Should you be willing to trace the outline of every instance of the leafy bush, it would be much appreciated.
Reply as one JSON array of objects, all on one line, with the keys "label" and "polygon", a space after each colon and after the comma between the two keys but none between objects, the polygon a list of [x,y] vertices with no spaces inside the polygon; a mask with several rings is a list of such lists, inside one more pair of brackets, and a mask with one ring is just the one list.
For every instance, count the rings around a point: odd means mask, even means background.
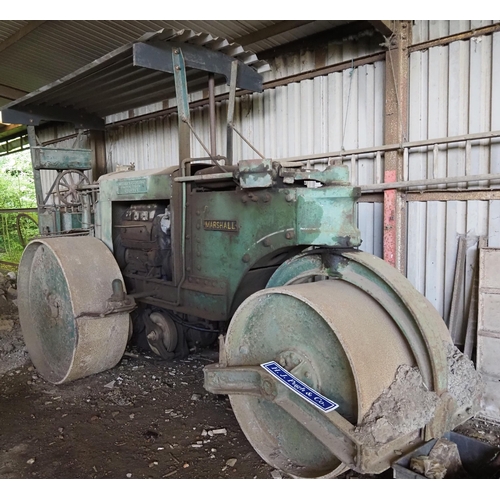
[{"label": "leafy bush", "polygon": [[[17,153],[0,157],[0,209],[11,209],[32,208],[36,207],[36,196],[29,150]],[[0,213],[0,260],[18,263],[23,250],[23,246],[18,236],[17,212],[10,213]],[[20,223],[22,234],[26,240],[38,235],[38,229],[33,222],[26,218],[21,218]],[[29,213],[36,222],[37,218],[36,213]]]}]

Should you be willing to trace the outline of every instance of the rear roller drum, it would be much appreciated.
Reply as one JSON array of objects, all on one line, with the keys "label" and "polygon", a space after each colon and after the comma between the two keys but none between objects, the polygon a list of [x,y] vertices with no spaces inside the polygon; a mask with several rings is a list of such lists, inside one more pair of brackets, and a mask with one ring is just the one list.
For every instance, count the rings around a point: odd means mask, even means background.
[{"label": "rear roller drum", "polygon": [[54,238],[32,241],[25,249],[19,266],[18,299],[20,321],[24,338],[31,360],[42,377],[54,384],[64,383],[109,369],[116,365],[122,357],[129,337],[130,321],[123,289],[122,277],[113,255],[101,241],[91,236]]}]

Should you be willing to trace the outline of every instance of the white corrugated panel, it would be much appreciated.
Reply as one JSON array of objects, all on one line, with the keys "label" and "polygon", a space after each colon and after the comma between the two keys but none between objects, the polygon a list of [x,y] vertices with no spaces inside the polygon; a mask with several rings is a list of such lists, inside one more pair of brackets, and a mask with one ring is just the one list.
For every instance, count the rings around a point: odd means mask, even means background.
[{"label": "white corrugated panel", "polygon": [[[383,141],[384,63],[368,65],[306,80],[267,90],[260,94],[247,95],[237,98],[234,119],[235,126],[254,147],[266,157],[279,158],[338,150],[380,145]],[[129,126],[110,129],[107,137],[108,161],[111,165],[135,163],[137,169],[146,169],[178,162],[177,145],[177,119],[175,114],[165,118],[150,120]],[[206,146],[210,146],[208,107],[193,110],[191,118],[193,127]],[[227,102],[217,104],[217,143],[219,152],[224,152],[226,147],[226,128]],[[374,181],[374,159],[366,159],[358,163],[352,179],[368,183]],[[236,133],[234,139],[234,160],[259,157]],[[196,139],[192,137],[192,156],[206,156],[206,152]],[[301,70],[301,61],[297,61],[296,71]]]},{"label": "white corrugated panel", "polygon": [[500,225],[494,220],[500,213],[500,201],[450,201],[448,202],[409,202],[408,207],[408,266],[407,276],[417,289],[427,297],[445,320],[449,318],[456,266],[459,236],[467,236],[467,249],[462,301],[466,306],[457,313],[461,316],[457,319],[458,328],[464,333],[467,317],[467,306],[470,299],[472,277],[477,253],[477,237],[490,235],[490,245],[500,242]]},{"label": "white corrugated panel", "polygon": [[441,20],[418,20],[413,22],[412,43],[415,44],[429,41],[434,39],[448,36],[491,25],[499,21],[483,20],[476,21],[466,20],[457,20],[453,21]]},{"label": "white corrugated panel", "polygon": [[[459,41],[446,46],[433,47],[425,51],[412,53],[410,57],[410,103],[409,136],[410,141],[500,130],[500,62],[500,33]],[[499,202],[474,201],[408,203],[408,278],[431,302],[446,319],[449,315],[459,236],[465,234],[472,238],[489,234],[493,241],[499,241],[500,225],[495,216],[499,211]],[[472,142],[470,153],[466,155],[465,142],[448,147],[443,145],[436,150],[423,150],[410,153],[408,180],[496,172],[500,171],[499,143],[491,145],[489,141]],[[458,24],[449,22],[447,26],[441,22],[429,23],[426,28],[432,38],[460,31]],[[477,250],[473,245],[467,252],[464,305],[468,302],[472,277],[472,266]],[[463,326],[464,318],[459,318],[459,325]]]},{"label": "white corrugated panel", "polygon": [[358,203],[358,226],[361,233],[362,243],[360,247],[360,250],[370,253],[383,259],[383,203],[362,203]]}]

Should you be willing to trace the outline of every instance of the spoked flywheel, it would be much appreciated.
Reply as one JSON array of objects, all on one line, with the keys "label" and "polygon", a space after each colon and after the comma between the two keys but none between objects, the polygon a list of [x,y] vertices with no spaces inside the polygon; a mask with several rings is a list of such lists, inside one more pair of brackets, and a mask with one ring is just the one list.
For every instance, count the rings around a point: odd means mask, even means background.
[{"label": "spoked flywheel", "polygon": [[24,252],[19,266],[18,289],[18,301],[20,321],[25,342],[32,361],[39,373],[48,381],[55,384],[63,383],[103,371],[116,365],[123,355],[129,335],[130,324],[129,313],[134,307],[134,302],[124,294],[122,277],[117,264],[108,248],[98,239],[89,236],[40,239],[30,242]]},{"label": "spoked flywheel", "polygon": [[60,172],[55,182],[56,186],[56,191],[59,201],[63,205],[73,207],[81,205],[82,201],[82,197],[79,189],[90,184],[88,177],[80,170],[71,169]]},{"label": "spoked flywheel", "polygon": [[[441,431],[449,421],[448,416],[432,418],[443,413],[436,409],[447,405],[451,413],[454,408],[446,394],[448,385],[447,345],[450,341],[448,331],[437,312],[400,273],[378,258],[361,251],[296,256],[280,266],[269,281],[269,287],[250,296],[238,309],[232,319],[221,353],[220,364],[205,368],[205,387],[211,392],[228,394],[236,417],[247,438],[264,460],[276,468],[294,477],[335,477],[349,467],[364,473],[378,473],[388,468],[391,459],[418,439],[420,428],[427,426],[428,434]],[[429,410],[426,421],[411,421],[403,414],[400,436],[387,432],[382,438],[379,428],[375,439],[365,440],[358,432],[374,405],[392,384],[401,366],[421,372],[422,387],[432,393],[433,411]],[[324,413],[268,374],[261,365],[274,361],[303,384],[339,405],[335,411]]]}]

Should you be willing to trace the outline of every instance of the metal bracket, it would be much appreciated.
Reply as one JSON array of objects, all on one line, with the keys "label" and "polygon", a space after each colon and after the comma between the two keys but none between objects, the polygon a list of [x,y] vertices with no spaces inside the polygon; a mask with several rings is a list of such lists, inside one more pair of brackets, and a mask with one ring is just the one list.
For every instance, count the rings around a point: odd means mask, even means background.
[{"label": "metal bracket", "polygon": [[112,285],[113,293],[107,301],[106,306],[106,311],[102,314],[105,316],[118,313],[130,312],[136,308],[136,303],[133,297],[127,295],[123,287],[123,283],[118,279],[114,279]]},{"label": "metal bracket", "polygon": [[223,394],[253,396],[271,401],[280,407],[301,424],[322,443],[341,461],[355,471],[362,473],[380,473],[390,467],[391,463],[399,458],[401,453],[405,453],[421,444],[422,440],[418,429],[376,447],[370,446],[360,440],[354,432],[356,428],[336,411],[324,413],[312,406],[271,376],[261,366],[224,366],[220,364],[214,364],[204,367],[204,386],[207,391],[216,394]]},{"label": "metal bracket", "polygon": [[221,52],[216,52],[201,46],[186,43],[182,44],[163,41],[157,41],[153,42],[140,42],[133,45],[133,65],[170,73],[174,73],[174,65],[168,55],[174,50],[182,50],[185,60],[186,67],[200,70],[224,76],[227,84],[230,81],[233,61],[238,65],[238,71],[237,86],[242,89],[260,92],[262,91],[262,76],[258,74],[255,70],[241,62]]},{"label": "metal bracket", "polygon": [[353,468],[356,467],[355,459],[356,453],[355,438],[350,434],[354,427],[337,412],[322,413],[296,395],[266,372],[261,366],[220,367],[217,363],[204,367],[204,386],[206,390],[215,394],[238,394],[253,395],[273,402],[282,408],[303,425],[344,463]]}]

